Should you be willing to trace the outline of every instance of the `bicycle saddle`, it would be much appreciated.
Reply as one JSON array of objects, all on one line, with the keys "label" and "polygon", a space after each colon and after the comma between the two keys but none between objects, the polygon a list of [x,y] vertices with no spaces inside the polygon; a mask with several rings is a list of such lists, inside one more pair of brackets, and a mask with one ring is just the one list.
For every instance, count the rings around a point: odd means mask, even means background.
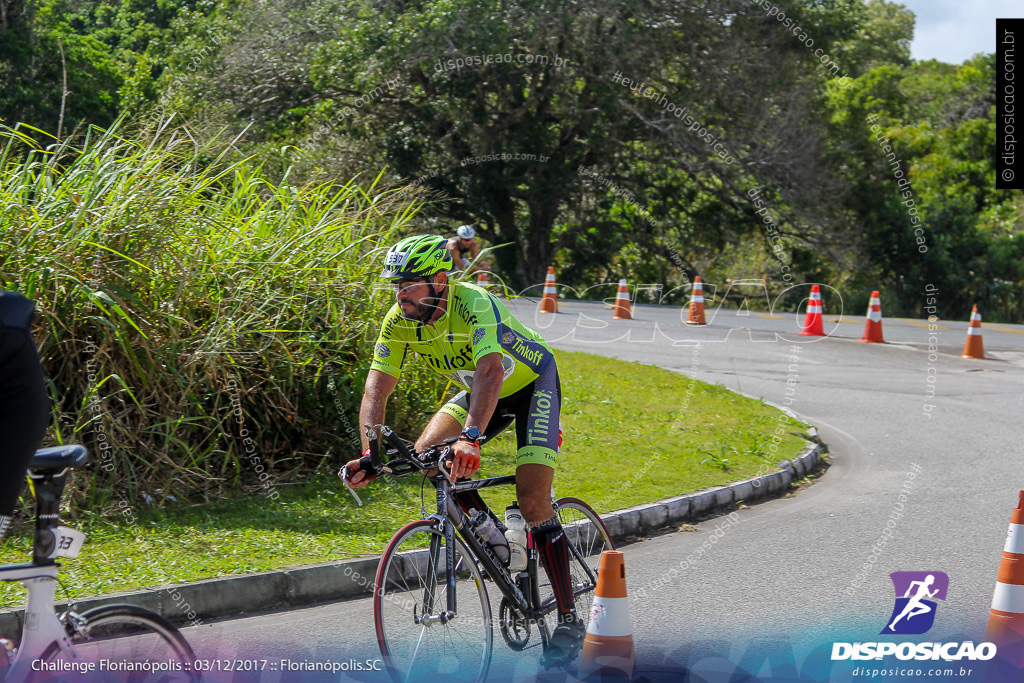
[{"label": "bicycle saddle", "polygon": [[88,460],[88,452],[82,445],[64,445],[37,450],[29,464],[29,469],[36,470],[62,470],[68,468],[75,468],[83,466]]}]

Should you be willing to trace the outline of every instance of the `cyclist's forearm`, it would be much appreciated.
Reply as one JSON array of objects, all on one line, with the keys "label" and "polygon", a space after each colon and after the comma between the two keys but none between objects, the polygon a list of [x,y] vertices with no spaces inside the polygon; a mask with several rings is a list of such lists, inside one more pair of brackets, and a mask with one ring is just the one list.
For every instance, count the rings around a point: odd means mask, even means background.
[{"label": "cyclist's forearm", "polygon": [[485,429],[490,420],[496,406],[500,392],[504,373],[500,354],[494,354],[484,357],[482,361],[493,356],[494,360],[479,363],[474,376],[471,397],[466,426],[475,426],[481,429]]},{"label": "cyclist's forearm", "polygon": [[388,397],[397,384],[397,379],[387,374],[377,370],[370,370],[366,383],[359,415],[359,428],[362,450],[368,448],[369,442],[364,425],[374,425],[383,423]]},{"label": "cyclist's forearm", "polygon": [[361,447],[364,452],[369,446],[369,442],[366,432],[365,425],[374,425],[383,423],[386,404],[386,398],[384,401],[368,400],[365,394],[363,400],[360,410],[359,419]]}]

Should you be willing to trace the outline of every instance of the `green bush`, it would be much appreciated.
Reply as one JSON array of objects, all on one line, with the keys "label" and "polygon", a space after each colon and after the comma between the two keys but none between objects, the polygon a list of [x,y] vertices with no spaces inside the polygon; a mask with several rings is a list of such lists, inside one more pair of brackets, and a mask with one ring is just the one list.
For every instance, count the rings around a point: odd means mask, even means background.
[{"label": "green bush", "polygon": [[[409,231],[421,203],[413,191],[383,187],[381,174],[368,182],[326,182],[301,186],[269,180],[258,158],[240,158],[227,136],[201,140],[167,120],[151,131],[123,131],[121,121],[107,130],[92,128],[79,140],[42,147],[33,141],[42,131],[0,127],[0,286],[34,298],[41,314],[36,333],[53,398],[55,421],[49,442],[86,444],[97,466],[78,492],[94,504],[218,496],[240,489],[273,496],[276,484],[293,481],[322,466],[335,467],[356,452],[358,403],[378,322],[393,299],[377,278],[382,247]],[[418,423],[440,397],[441,383],[415,371],[392,402],[409,424]]]}]

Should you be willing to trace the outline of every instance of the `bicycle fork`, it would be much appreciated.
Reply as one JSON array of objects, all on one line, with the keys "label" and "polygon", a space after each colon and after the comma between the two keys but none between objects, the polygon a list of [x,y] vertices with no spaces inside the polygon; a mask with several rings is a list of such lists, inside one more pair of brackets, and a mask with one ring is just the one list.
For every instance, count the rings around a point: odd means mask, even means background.
[{"label": "bicycle fork", "polygon": [[455,590],[456,572],[454,565],[454,533],[451,525],[447,523],[442,517],[439,521],[439,531],[444,534],[444,540],[446,576],[446,610],[433,615],[437,592],[436,578],[439,574],[436,570],[440,565],[441,539],[437,536],[432,536],[430,543],[427,570],[427,581],[424,587],[423,608],[423,615],[417,615],[415,605],[413,614],[415,623],[428,627],[435,623],[447,624],[456,614],[456,594]]}]

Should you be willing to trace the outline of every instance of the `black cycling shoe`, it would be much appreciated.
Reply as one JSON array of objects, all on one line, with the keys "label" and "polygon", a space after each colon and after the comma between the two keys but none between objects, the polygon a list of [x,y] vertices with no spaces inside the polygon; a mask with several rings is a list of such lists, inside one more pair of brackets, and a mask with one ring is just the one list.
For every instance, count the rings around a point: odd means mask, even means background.
[{"label": "black cycling shoe", "polygon": [[564,666],[574,661],[579,654],[586,634],[586,628],[578,617],[574,620],[559,623],[552,633],[541,659],[542,667]]}]

